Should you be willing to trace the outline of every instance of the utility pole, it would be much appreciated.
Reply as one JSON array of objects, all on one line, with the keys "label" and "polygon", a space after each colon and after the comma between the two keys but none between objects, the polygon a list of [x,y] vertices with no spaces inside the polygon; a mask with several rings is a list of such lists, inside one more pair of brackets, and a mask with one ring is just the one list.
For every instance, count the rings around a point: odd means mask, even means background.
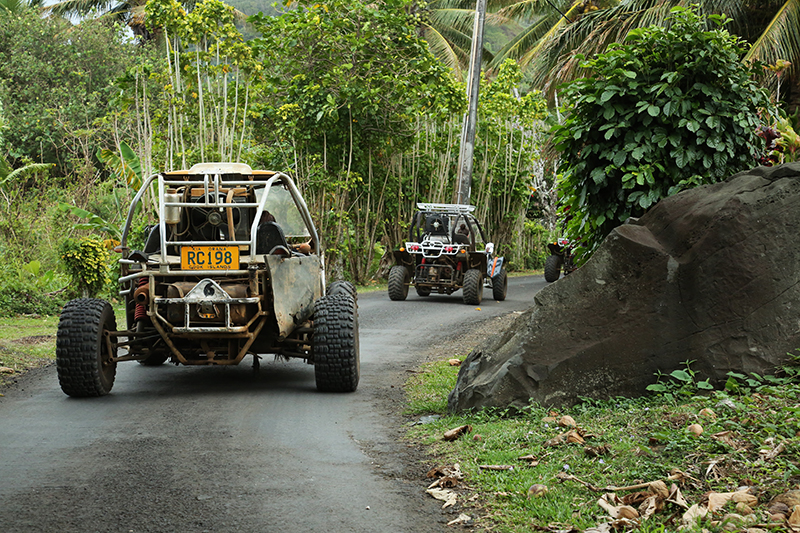
[{"label": "utility pole", "polygon": [[470,204],[470,198],[475,135],[477,122],[477,108],[479,91],[486,6],[486,0],[476,0],[475,20],[471,51],[471,58],[467,84],[468,110],[464,120],[464,124],[462,129],[456,189],[456,204]]}]

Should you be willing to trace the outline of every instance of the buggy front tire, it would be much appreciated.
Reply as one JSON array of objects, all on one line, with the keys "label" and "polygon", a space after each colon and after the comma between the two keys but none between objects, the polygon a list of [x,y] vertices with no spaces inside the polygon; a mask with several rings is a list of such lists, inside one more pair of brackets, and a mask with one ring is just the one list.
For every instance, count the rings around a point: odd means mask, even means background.
[{"label": "buggy front tire", "polygon": [[313,337],[312,341],[316,386],[320,392],[354,392],[357,388],[360,376],[360,363],[357,306],[355,300],[348,294],[337,294],[323,297],[316,302],[313,320]]},{"label": "buggy front tire", "polygon": [[492,282],[492,291],[494,300],[499,301],[503,301],[506,299],[508,282],[506,269],[501,268],[500,272],[491,278]]},{"label": "buggy front tire", "polygon": [[408,294],[410,277],[408,269],[404,266],[400,265],[395,265],[390,270],[388,278],[388,294],[391,300],[396,301],[402,301],[406,299]]},{"label": "buggy front tire", "polygon": [[544,277],[547,282],[554,282],[558,280],[560,276],[563,259],[561,256],[553,254],[546,258],[544,269]]},{"label": "buggy front tire", "polygon": [[116,355],[116,341],[108,335],[116,330],[116,323],[113,309],[108,302],[98,299],[83,298],[70,301],[64,308],[61,314],[57,331],[56,348],[56,360],[59,383],[63,392],[71,397],[94,397],[107,395],[113,387],[117,363],[111,359]]},{"label": "buggy front tire", "polygon": [[463,300],[465,304],[472,305],[478,305],[482,302],[483,292],[483,276],[481,271],[477,269],[468,269],[464,275],[463,290]]}]

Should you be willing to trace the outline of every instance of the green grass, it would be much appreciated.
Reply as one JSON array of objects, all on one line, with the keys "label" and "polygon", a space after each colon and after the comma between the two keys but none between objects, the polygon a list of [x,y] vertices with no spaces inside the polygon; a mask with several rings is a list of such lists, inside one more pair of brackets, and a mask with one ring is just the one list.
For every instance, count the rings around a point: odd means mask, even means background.
[{"label": "green grass", "polygon": [[55,334],[59,317],[47,316],[41,317],[28,317],[0,318],[0,367],[11,368],[14,374],[0,373],[0,385],[13,376],[29,369],[45,365],[53,361],[55,356]]},{"label": "green grass", "polygon": [[[28,370],[46,365],[55,361],[55,352],[56,334],[59,320],[59,316],[22,316],[18,317],[0,317],[0,367],[10,368],[14,373],[0,373],[0,386],[10,379]],[[125,321],[124,308],[120,305],[114,306],[118,327],[124,327]]]},{"label": "green grass", "polygon": [[[772,497],[797,487],[800,480],[800,385],[792,368],[783,378],[750,377],[729,382],[728,391],[717,391],[704,395],[690,384],[669,382],[668,392],[640,399],[619,398],[604,402],[589,401],[572,408],[553,411],[535,405],[521,413],[485,412],[455,416],[446,413],[446,396],[454,386],[458,369],[440,361],[423,366],[421,374],[415,374],[406,385],[408,414],[438,414],[443,417],[428,424],[412,426],[407,438],[423,446],[430,455],[431,466],[458,463],[466,476],[459,490],[460,511],[475,519],[478,530],[518,532],[531,531],[531,526],[586,529],[611,520],[597,503],[603,491],[594,491],[575,480],[558,479],[566,473],[596,488],[625,486],[665,479],[674,468],[691,476],[679,486],[689,505],[701,503],[704,492],[732,492],[743,486],[753,486],[759,502],[754,511],[764,513]],[[639,531],[677,531],[683,510],[670,505],[644,522]],[[584,435],[585,443],[547,444],[567,430],[556,422],[563,415],[571,415]],[[469,424],[473,431],[450,443],[443,440],[445,430]],[[543,496],[528,498],[527,491],[532,484],[544,484],[550,489]],[[710,532],[721,531],[722,525],[707,519],[701,526]],[[768,461],[759,452],[780,446],[784,449]],[[694,422],[703,426],[703,434],[696,438],[686,428]],[[483,470],[479,465],[510,465],[514,469],[501,471]],[[532,467],[519,457],[533,454],[539,463]],[[700,414],[702,409],[711,409],[716,417]],[[635,491],[618,491],[618,497]],[[589,453],[606,449],[606,454]],[[766,513],[757,520],[767,521]]]}]

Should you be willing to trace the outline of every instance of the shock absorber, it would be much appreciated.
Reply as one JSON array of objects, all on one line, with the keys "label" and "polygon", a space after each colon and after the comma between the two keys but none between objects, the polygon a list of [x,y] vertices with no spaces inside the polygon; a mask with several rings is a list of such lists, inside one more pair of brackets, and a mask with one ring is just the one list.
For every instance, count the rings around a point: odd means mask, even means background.
[{"label": "shock absorber", "polygon": [[137,322],[140,320],[147,319],[146,303],[149,299],[149,287],[148,278],[143,277],[138,279],[137,288],[133,295],[136,302],[134,314],[134,321]]}]

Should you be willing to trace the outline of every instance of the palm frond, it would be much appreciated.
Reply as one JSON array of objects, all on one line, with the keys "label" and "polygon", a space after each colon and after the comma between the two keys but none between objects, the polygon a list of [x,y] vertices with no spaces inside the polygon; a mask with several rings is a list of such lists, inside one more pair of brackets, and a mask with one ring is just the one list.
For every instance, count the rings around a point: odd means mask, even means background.
[{"label": "palm frond", "polygon": [[437,29],[431,26],[427,26],[423,30],[422,34],[434,56],[445,65],[453,70],[454,76],[459,80],[463,80],[463,67],[466,63],[461,59],[464,57],[463,50],[459,53],[457,48],[454,48],[449,40],[442,35]]},{"label": "palm frond", "polygon": [[793,64],[785,71],[787,76],[791,76],[798,72],[798,63],[800,63],[800,10],[800,0],[787,0],[753,45],[744,59],[749,60],[757,60],[769,64],[773,64],[779,59],[789,60]]},{"label": "palm frond", "polygon": [[436,9],[429,14],[429,24],[438,28],[451,27],[467,34],[471,34],[474,23],[475,14],[475,10],[453,9]]},{"label": "palm frond", "polygon": [[[539,16],[552,11],[564,13],[573,7],[570,1],[558,0],[554,3],[547,0],[524,0],[498,10],[498,14],[517,20],[524,20]],[[557,9],[553,8],[554,4]]]},{"label": "palm frond", "polygon": [[536,44],[550,31],[553,31],[562,16],[555,14],[543,17],[533,24],[519,33],[505,45],[502,49],[498,51],[495,57],[495,63],[490,66],[497,66],[507,58],[514,59],[518,61],[530,51],[534,49]]},{"label": "palm frond", "polygon": [[12,171],[4,176],[0,176],[0,185],[4,185],[6,183],[10,183],[18,177],[22,177],[33,173],[46,171],[54,167],[54,164],[37,163],[33,163]]}]

